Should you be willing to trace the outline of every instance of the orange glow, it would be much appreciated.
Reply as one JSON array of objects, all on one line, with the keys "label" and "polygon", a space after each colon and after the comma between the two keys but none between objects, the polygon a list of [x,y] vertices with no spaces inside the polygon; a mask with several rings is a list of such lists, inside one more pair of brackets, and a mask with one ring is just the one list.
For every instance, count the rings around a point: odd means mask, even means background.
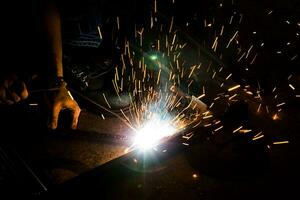
[{"label": "orange glow", "polygon": [[192,176],[194,179],[198,178],[198,175],[197,174],[193,174]]},{"label": "orange glow", "polygon": [[278,115],[279,114],[274,114],[272,117],[273,120],[275,121],[280,119]]}]

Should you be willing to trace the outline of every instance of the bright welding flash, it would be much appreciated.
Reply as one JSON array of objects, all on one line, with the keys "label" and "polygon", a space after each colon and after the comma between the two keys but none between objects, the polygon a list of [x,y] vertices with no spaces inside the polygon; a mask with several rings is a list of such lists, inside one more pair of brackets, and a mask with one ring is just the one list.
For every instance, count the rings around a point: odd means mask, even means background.
[{"label": "bright welding flash", "polygon": [[134,145],[135,147],[144,151],[152,149],[158,145],[162,139],[173,135],[176,133],[176,128],[171,125],[169,120],[161,119],[159,117],[155,116],[146,122],[144,126],[140,129],[139,129],[135,138]]}]

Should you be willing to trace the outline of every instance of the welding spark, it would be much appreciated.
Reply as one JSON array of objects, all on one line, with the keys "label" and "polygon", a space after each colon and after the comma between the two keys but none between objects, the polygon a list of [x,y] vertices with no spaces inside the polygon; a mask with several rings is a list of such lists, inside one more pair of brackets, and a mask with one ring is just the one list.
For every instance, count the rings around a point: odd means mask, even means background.
[{"label": "welding spark", "polygon": [[283,144],[288,144],[290,142],[288,141],[279,141],[277,142],[273,142],[274,145]]},{"label": "welding spark", "polygon": [[235,85],[237,86],[234,86],[228,89],[228,91],[232,91],[237,89],[240,88],[240,85]]},{"label": "welding spark", "polygon": [[295,87],[291,84],[289,84],[289,87],[293,90],[295,90]]},{"label": "welding spark", "polygon": [[[149,150],[154,148],[167,139],[176,135],[182,130],[189,127],[196,128],[204,121],[203,127],[213,127],[218,124],[212,132],[222,132],[223,126],[220,120],[214,123],[215,114],[209,113],[204,114],[207,107],[201,104],[200,99],[206,101],[209,110],[218,108],[219,99],[226,96],[227,105],[244,97],[241,92],[248,94],[247,98],[255,100],[258,113],[273,114],[272,119],[276,121],[279,117],[273,109],[284,108],[284,98],[280,102],[274,101],[272,105],[266,105],[261,94],[265,89],[258,83],[256,88],[249,88],[240,82],[233,82],[232,78],[238,75],[222,64],[216,66],[212,60],[206,63],[202,59],[194,63],[189,62],[189,58],[182,49],[191,44],[181,40],[183,35],[176,25],[176,19],[173,15],[167,23],[160,24],[158,12],[160,12],[158,0],[153,0],[153,10],[148,20],[149,27],[140,27],[136,24],[134,32],[136,43],[132,44],[126,39],[123,52],[120,59],[121,63],[115,68],[115,76],[112,81],[113,87],[118,96],[120,92],[128,91],[131,101],[127,114],[122,109],[119,117],[133,129],[134,138],[132,143],[131,149]],[[214,31],[214,35],[204,42],[204,47],[213,51],[216,56],[222,60],[223,55],[232,48],[237,48],[234,57],[235,64],[243,64],[247,73],[255,67],[256,59],[261,59],[257,49],[264,49],[265,44],[263,40],[258,43],[244,45],[238,40],[243,33],[240,29],[235,29],[231,32],[226,34],[237,22],[240,24],[245,21],[241,13],[239,19],[235,19],[235,12],[230,17],[229,24],[221,23],[204,18],[204,26]],[[201,79],[201,73],[205,73],[204,78],[208,77],[212,81],[216,81],[222,92],[214,96],[208,84],[198,84],[197,79]],[[157,30],[157,38],[153,39],[154,44],[150,52],[144,48],[149,41],[147,37],[149,30]],[[249,129],[244,129],[240,124],[236,124],[236,128],[232,133],[246,133],[253,131]],[[253,140],[261,139],[265,136],[261,132],[253,136]],[[280,99],[279,88],[272,91],[276,98]],[[117,29],[123,28],[121,21],[117,16]],[[108,107],[112,108],[103,92],[103,97]],[[287,84],[292,90],[296,91],[296,85]],[[275,53],[283,55],[286,51],[276,50]],[[296,55],[289,60],[299,59],[295,53],[290,55]],[[260,32],[252,31],[253,35],[258,36]],[[268,10],[266,14],[272,14],[274,10]],[[98,27],[99,36],[102,37],[100,27]],[[178,89],[186,87],[184,93]],[[243,81],[247,81],[245,77],[241,77]],[[300,94],[295,94],[298,99]],[[183,136],[188,140],[189,136]],[[186,142],[182,144],[189,146]],[[141,52],[141,57],[137,56]],[[197,89],[193,88],[197,84]],[[202,18],[199,22],[203,23]]]},{"label": "welding spark", "polygon": [[244,127],[242,126],[239,127],[232,132],[235,133],[242,129]]},{"label": "welding spark", "polygon": [[255,137],[254,136],[252,140],[254,141],[260,139],[264,137],[264,135],[259,135],[261,136]]}]

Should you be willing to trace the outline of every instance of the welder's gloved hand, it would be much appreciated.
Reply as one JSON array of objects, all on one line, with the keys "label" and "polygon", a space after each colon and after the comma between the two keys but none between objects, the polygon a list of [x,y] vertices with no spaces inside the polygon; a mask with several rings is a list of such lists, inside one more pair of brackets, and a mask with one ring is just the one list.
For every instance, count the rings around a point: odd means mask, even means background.
[{"label": "welder's gloved hand", "polygon": [[27,98],[28,96],[28,91],[26,86],[24,82],[18,78],[18,76],[14,74],[11,74],[0,80],[0,104],[2,104],[11,105],[16,103]]},{"label": "welder's gloved hand", "polygon": [[76,129],[77,127],[78,120],[81,110],[76,101],[75,101],[66,87],[66,83],[62,80],[57,86],[58,90],[53,91],[47,96],[48,98],[49,110],[48,127],[51,129],[56,129],[57,127],[60,112],[63,110],[67,109],[71,111],[72,117],[71,129]]}]

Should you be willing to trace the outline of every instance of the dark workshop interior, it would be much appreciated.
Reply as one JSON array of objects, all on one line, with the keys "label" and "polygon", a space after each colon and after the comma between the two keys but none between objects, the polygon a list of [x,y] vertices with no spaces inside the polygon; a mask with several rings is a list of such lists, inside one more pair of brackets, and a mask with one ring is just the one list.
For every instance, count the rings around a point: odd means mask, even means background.
[{"label": "dark workshop interior", "polygon": [[0,199],[14,199],[20,197],[30,199],[71,199],[200,199],[206,200],[229,199],[299,199],[300,117],[300,47],[300,1],[294,0],[111,0],[60,1],[52,0],[19,1],[3,3],[1,12],[3,61],[0,68],[0,192]]}]

